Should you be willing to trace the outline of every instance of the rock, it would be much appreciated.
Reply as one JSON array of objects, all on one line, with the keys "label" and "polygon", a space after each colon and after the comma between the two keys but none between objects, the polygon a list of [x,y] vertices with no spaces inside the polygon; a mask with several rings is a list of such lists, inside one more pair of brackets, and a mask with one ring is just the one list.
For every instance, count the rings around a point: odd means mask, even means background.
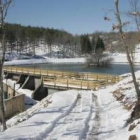
[{"label": "rock", "polygon": [[131,117],[133,120],[139,119],[140,117],[140,97],[136,103],[135,108],[134,106],[134,111],[132,112]]},{"label": "rock", "polygon": [[137,136],[135,135],[131,135],[129,138],[129,140],[138,140]]},{"label": "rock", "polygon": [[130,124],[129,131],[132,131],[136,126],[137,125],[133,124],[131,126]]}]

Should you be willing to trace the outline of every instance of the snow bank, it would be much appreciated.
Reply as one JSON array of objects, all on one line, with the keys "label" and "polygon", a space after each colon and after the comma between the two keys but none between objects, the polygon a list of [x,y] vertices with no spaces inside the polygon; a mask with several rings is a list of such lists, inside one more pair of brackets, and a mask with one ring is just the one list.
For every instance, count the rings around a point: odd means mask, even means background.
[{"label": "snow bank", "polygon": [[33,59],[21,60],[17,60],[7,61],[3,64],[6,65],[19,65],[23,64],[23,65],[28,64],[32,64],[47,63],[52,63],[61,64],[59,63],[64,64],[68,64],[81,63],[85,63],[86,62],[86,58],[64,58],[60,59],[56,58],[47,58],[45,59]]},{"label": "snow bank", "polygon": [[112,63],[128,63],[128,61],[126,55],[127,54],[119,53],[115,53],[111,54],[111,56],[112,60],[113,59]]},{"label": "snow bank", "polygon": [[[110,54],[111,56],[112,59],[113,57],[113,63],[128,63],[127,57],[125,53],[114,53]],[[140,45],[138,45],[135,47],[134,54],[133,55],[135,64],[138,64],[136,63],[140,64]]]},{"label": "snow bank", "polygon": [[[100,140],[104,139],[105,140],[128,140],[131,134],[132,135],[136,135],[140,140],[140,132],[139,134],[140,128],[140,124],[139,124],[137,123],[136,122],[136,126],[132,131],[128,131],[130,127],[131,124],[126,125],[127,123],[127,121],[130,117],[133,107],[129,109],[124,109],[128,107],[128,108],[132,105],[134,106],[136,100],[137,100],[135,91],[130,74],[126,74],[129,76],[127,77],[118,83],[112,86],[110,86],[106,89],[102,89],[98,91],[95,92],[96,97],[97,95],[98,108],[95,109],[98,116],[98,120],[95,116],[95,122],[93,119],[93,127],[95,124],[95,131],[91,131],[99,134],[98,136],[94,135],[94,138],[98,138]],[[112,96],[114,92],[118,92],[118,93],[123,95],[123,98],[117,101],[115,97],[114,99],[114,96]],[[136,72],[136,76],[139,83],[140,81],[140,71]],[[136,120],[140,123],[140,119],[138,120]],[[91,134],[91,133],[89,133],[89,138]]]},{"label": "snow bank", "polygon": [[69,112],[73,107],[74,106],[77,99],[77,95],[78,95],[76,91],[69,91],[65,92],[55,93],[52,98],[52,104],[49,104],[47,108],[44,108],[32,116],[33,117],[27,120],[28,121],[23,122],[16,126],[10,128],[4,132],[0,134],[0,139],[21,139],[19,138],[26,139],[42,139],[42,137],[51,131],[57,121],[69,113]]}]

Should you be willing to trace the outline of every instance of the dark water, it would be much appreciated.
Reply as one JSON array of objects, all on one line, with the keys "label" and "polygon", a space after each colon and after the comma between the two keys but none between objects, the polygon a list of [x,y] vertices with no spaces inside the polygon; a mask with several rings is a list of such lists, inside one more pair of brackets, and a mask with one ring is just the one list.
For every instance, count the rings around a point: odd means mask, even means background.
[{"label": "dark water", "polygon": [[[56,70],[67,71],[82,72],[90,72],[103,73],[114,74],[121,75],[119,74],[129,73],[130,71],[129,65],[125,64],[114,64],[109,67],[86,67],[85,65],[79,64],[36,64],[34,65],[23,65],[23,67],[28,67],[37,68],[51,70]],[[135,71],[136,71],[140,70],[140,66],[135,66]]]}]

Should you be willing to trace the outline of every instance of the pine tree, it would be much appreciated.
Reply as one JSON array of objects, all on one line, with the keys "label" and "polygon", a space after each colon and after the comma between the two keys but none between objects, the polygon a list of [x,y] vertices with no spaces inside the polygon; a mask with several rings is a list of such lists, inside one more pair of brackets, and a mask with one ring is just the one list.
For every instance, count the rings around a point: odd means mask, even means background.
[{"label": "pine tree", "polygon": [[80,39],[81,46],[81,50],[83,54],[88,53],[88,54],[91,53],[92,49],[92,48],[88,35],[82,35]]},{"label": "pine tree", "polygon": [[95,37],[93,35],[91,41],[92,52],[95,53],[96,44]]},{"label": "pine tree", "polygon": [[96,45],[95,52],[97,54],[102,54],[105,49],[105,46],[103,41],[102,38],[98,37]]}]

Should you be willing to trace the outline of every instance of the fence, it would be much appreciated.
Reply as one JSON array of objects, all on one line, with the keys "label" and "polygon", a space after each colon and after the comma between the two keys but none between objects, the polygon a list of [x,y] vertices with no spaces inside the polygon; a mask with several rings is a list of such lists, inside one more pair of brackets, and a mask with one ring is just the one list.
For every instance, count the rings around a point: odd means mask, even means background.
[{"label": "fence", "polygon": [[112,83],[113,81],[114,83],[119,81],[123,77],[121,77],[117,75],[106,74],[94,73],[89,73],[77,72],[73,72],[59,71],[49,70],[45,70],[32,68],[28,68],[12,67],[4,67],[4,71],[6,72],[17,73],[21,74],[36,75],[47,76],[57,77],[70,78],[80,79],[89,80],[107,80],[107,81]]}]

